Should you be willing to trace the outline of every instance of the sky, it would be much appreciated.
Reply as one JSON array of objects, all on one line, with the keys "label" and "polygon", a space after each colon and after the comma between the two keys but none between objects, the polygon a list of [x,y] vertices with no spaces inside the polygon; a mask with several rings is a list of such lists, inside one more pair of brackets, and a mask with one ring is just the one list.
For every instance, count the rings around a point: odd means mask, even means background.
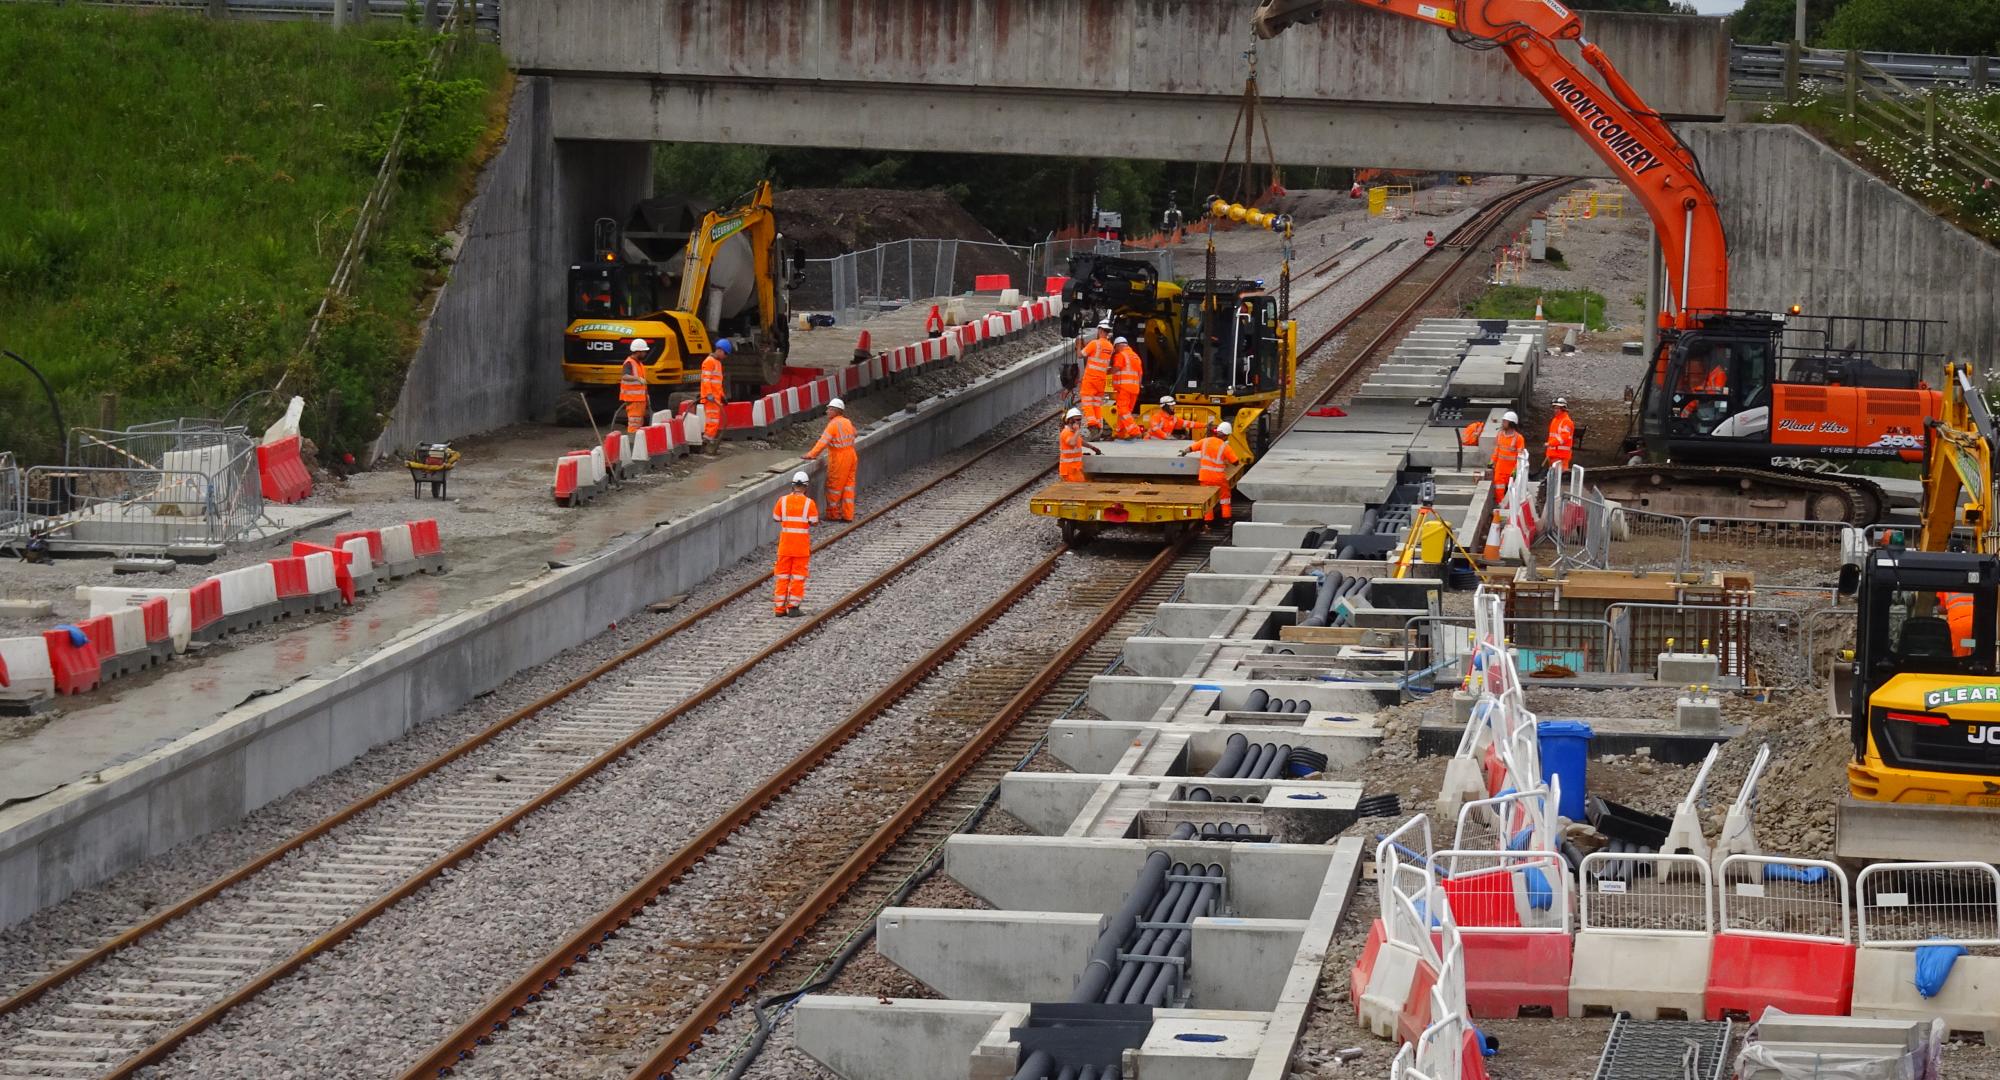
[{"label": "sky", "polygon": [[1724,15],[1731,14],[1741,6],[1741,0],[1693,0],[1694,5],[1700,14],[1709,15]]}]

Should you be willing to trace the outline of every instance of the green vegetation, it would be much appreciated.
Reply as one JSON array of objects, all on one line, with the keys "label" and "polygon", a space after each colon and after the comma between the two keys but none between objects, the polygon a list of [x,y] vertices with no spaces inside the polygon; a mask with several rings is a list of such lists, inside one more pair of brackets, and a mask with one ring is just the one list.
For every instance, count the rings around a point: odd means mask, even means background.
[{"label": "green vegetation", "polygon": [[[442,239],[471,193],[476,167],[504,123],[505,64],[495,47],[462,40],[438,80],[422,75],[432,40],[414,25],[342,32],[305,22],[213,22],[190,16],[0,4],[0,61],[9,89],[0,99],[0,159],[10,163],[0,210],[0,344],[32,360],[55,386],[70,423],[97,424],[102,394],[116,393],[119,425],[177,416],[220,416],[245,394],[271,388],[288,369],[284,391],[307,397],[306,432],[327,452],[357,449],[378,431],[414,345],[422,297],[442,280]],[[314,356],[297,354],[403,107],[416,103],[400,183],[348,297],[331,316]],[[0,360],[0,415],[9,418],[1,443],[33,462],[60,455],[39,389],[17,365]],[[266,399],[247,411],[260,423],[282,406]]]},{"label": "green vegetation", "polygon": [[[1815,47],[1877,51],[1907,51],[1966,55],[2000,51],[2000,0],[1807,0],[1806,44]],[[1793,40],[1795,0],[1748,0],[1728,20],[1731,38],[1739,44],[1779,44]]]},{"label": "green vegetation", "polygon": [[1593,291],[1580,289],[1544,290],[1526,286],[1507,285],[1491,287],[1469,304],[1468,315],[1477,318],[1533,319],[1538,298],[1542,304],[1544,315],[1550,322],[1579,323],[1592,330],[1608,329],[1605,297]]}]

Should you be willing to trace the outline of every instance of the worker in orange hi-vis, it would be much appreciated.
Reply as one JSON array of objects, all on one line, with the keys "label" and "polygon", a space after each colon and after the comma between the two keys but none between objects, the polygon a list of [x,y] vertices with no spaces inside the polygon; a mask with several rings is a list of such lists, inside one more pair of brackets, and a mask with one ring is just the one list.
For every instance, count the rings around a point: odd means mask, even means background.
[{"label": "worker in orange hi-vis", "polygon": [[710,454],[718,453],[726,400],[723,359],[734,351],[733,342],[726,338],[718,338],[709,354],[702,362],[699,399],[704,415],[704,452]]},{"label": "worker in orange hi-vis", "polygon": [[828,404],[829,418],[818,441],[802,458],[813,461],[823,452],[827,453],[826,514],[828,520],[851,521],[855,520],[856,476],[858,462],[855,425],[844,416],[844,401],[836,396]]},{"label": "worker in orange hi-vis", "polygon": [[1973,627],[1974,609],[1974,599],[1971,593],[1950,592],[1939,594],[1939,605],[1948,624],[1953,655],[1959,657],[1970,656],[1976,644]]},{"label": "worker in orange hi-vis", "polygon": [[1525,440],[1518,430],[1518,415],[1510,410],[1503,413],[1492,459],[1492,488],[1496,506],[1504,496],[1517,467],[1525,447]]},{"label": "worker in orange hi-vis", "polygon": [[1081,428],[1085,419],[1085,413],[1080,408],[1070,408],[1065,416],[1059,439],[1059,479],[1069,482],[1084,482],[1086,478],[1083,466],[1083,459],[1086,451],[1093,454],[1101,454],[1101,450],[1084,439]]},{"label": "worker in orange hi-vis", "polygon": [[1145,439],[1171,439],[1179,437],[1190,425],[1179,417],[1175,411],[1176,402],[1172,395],[1160,398],[1159,407],[1150,417],[1146,426]]},{"label": "worker in orange hi-vis", "polygon": [[[1238,454],[1227,443],[1233,427],[1227,422],[1221,422],[1214,427],[1213,433],[1180,451],[1181,457],[1195,452],[1200,455],[1198,480],[1202,485],[1218,487],[1220,515],[1225,521],[1232,517],[1231,491],[1225,466],[1239,462]],[[1212,509],[1204,517],[1204,521],[1214,521],[1215,513]]]},{"label": "worker in orange hi-vis", "polygon": [[643,370],[650,347],[644,338],[634,338],[630,344],[630,351],[622,366],[619,396],[627,415],[628,432],[636,433],[645,426],[646,412],[649,402],[649,393]]},{"label": "worker in orange hi-vis", "polygon": [[1085,415],[1085,425],[1093,429],[1101,425],[1103,398],[1109,378],[1115,346],[1112,341],[1112,324],[1108,320],[1098,323],[1096,338],[1080,347],[1084,362],[1078,384],[1079,404]]},{"label": "worker in orange hi-vis", "polygon": [[[1144,370],[1143,360],[1138,352],[1131,347],[1127,339],[1121,336],[1115,339],[1111,375],[1111,384],[1115,417],[1119,420],[1136,414]],[[1136,418],[1131,426],[1137,430]],[[1108,416],[1107,424],[1114,418]]]},{"label": "worker in orange hi-vis", "polygon": [[1558,397],[1554,403],[1554,413],[1549,422],[1545,446],[1545,469],[1551,473],[1566,473],[1572,464],[1575,439],[1575,423],[1567,410],[1568,404],[1566,397]]},{"label": "worker in orange hi-vis", "polygon": [[780,528],[774,572],[774,611],[779,617],[799,615],[808,574],[811,551],[810,528],[819,523],[817,506],[807,493],[809,478],[804,471],[793,473],[791,492],[779,498],[771,514]]}]

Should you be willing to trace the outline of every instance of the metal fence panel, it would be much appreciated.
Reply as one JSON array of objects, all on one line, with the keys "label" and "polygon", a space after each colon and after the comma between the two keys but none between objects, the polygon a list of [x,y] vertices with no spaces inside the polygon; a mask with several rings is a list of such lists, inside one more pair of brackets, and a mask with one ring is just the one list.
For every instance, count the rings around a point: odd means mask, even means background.
[{"label": "metal fence panel", "polygon": [[1567,863],[1554,851],[1515,851],[1455,849],[1438,852],[1433,864],[1447,873],[1442,886],[1450,901],[1454,920],[1462,934],[1542,932],[1567,934],[1571,931],[1572,881]]},{"label": "metal fence panel", "polygon": [[1715,922],[1710,866],[1705,858],[1693,855],[1596,852],[1585,857],[1580,869],[1579,920],[1582,930],[1621,933],[1705,935],[1713,933]]},{"label": "metal fence panel", "polygon": [[1859,945],[1881,947],[1915,947],[1938,942],[1970,946],[2000,946],[2000,872],[1992,864],[1969,862],[1939,862],[1931,863],[1878,863],[1864,868],[1855,881],[1859,899]]},{"label": "metal fence panel", "polygon": [[1723,932],[1755,936],[1846,943],[1852,938],[1847,874],[1837,865],[1828,861],[1741,854],[1727,857],[1718,868],[1720,925]]},{"label": "metal fence panel", "polygon": [[1842,556],[1842,535],[1850,526],[1835,521],[1763,520],[1706,516],[1687,519],[1681,563],[1684,572],[1693,570],[1698,560],[1703,567],[1738,564],[1744,554],[1782,555],[1788,569],[1807,569],[1837,576]]}]

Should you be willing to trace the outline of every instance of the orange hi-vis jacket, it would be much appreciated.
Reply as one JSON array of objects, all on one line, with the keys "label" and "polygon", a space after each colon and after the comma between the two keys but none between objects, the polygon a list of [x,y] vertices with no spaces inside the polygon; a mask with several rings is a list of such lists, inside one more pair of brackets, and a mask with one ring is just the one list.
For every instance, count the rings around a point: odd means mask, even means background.
[{"label": "orange hi-vis jacket", "polygon": [[1163,406],[1150,415],[1146,430],[1146,439],[1173,439],[1187,426],[1173,410]]},{"label": "orange hi-vis jacket", "polygon": [[1135,400],[1141,388],[1143,372],[1143,360],[1137,352],[1128,345],[1116,350],[1112,359],[1111,387],[1115,396],[1122,400],[1129,397]]},{"label": "orange hi-vis jacket", "polygon": [[648,393],[643,373],[643,364],[637,354],[630,354],[622,364],[619,399],[625,403],[644,402],[648,400]]},{"label": "orange hi-vis jacket", "polygon": [[844,415],[828,419],[820,437],[805,456],[809,458],[816,458],[823,452],[830,452],[829,460],[842,456],[854,456],[857,434],[853,423]]},{"label": "orange hi-vis jacket", "polygon": [[703,402],[713,402],[719,404],[725,401],[724,376],[722,361],[712,353],[702,362],[699,396]]},{"label": "orange hi-vis jacket", "polygon": [[1567,461],[1573,456],[1575,433],[1575,422],[1567,411],[1559,411],[1551,418],[1548,428],[1545,446],[1546,458]]},{"label": "orange hi-vis jacket", "polygon": [[1085,396],[1098,396],[1103,393],[1109,374],[1114,347],[1110,341],[1105,339],[1097,339],[1085,343],[1081,350],[1085,362],[1079,385],[1079,392]]},{"label": "orange hi-vis jacket", "polygon": [[1519,456],[1525,447],[1525,440],[1518,430],[1510,431],[1503,430],[1498,434],[1492,460],[1495,485],[1505,485],[1510,479],[1518,464]]},{"label": "orange hi-vis jacket", "polygon": [[1948,624],[1954,656],[1969,656],[1973,646],[1967,643],[1975,638],[1973,629],[1974,599],[1971,594],[1955,592],[1940,594],[1940,601]]},{"label": "orange hi-vis jacket", "polygon": [[1200,483],[1213,485],[1225,482],[1227,476],[1226,465],[1238,462],[1239,458],[1224,437],[1212,435],[1197,442],[1194,448],[1200,455],[1198,479]]},{"label": "orange hi-vis jacket", "polygon": [[1066,426],[1061,431],[1059,437],[1059,478],[1065,481],[1082,482],[1086,479],[1083,466],[1084,450],[1084,439],[1081,432]]},{"label": "orange hi-vis jacket", "polygon": [[788,493],[779,499],[773,509],[773,519],[779,523],[780,529],[777,550],[778,556],[796,556],[809,555],[811,551],[810,527],[819,523],[817,507],[811,497],[798,493]]}]

